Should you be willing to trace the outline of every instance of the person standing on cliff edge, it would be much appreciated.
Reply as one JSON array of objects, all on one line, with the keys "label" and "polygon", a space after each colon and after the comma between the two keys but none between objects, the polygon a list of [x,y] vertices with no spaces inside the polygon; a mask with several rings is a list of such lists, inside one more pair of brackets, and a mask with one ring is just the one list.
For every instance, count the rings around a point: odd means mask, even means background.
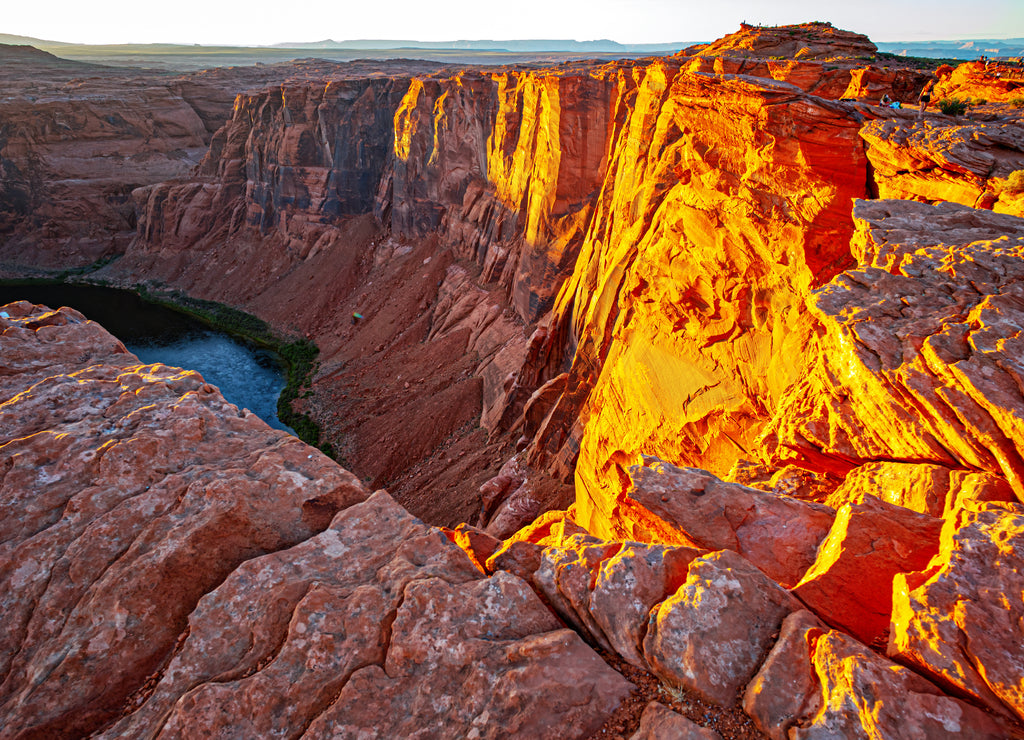
[{"label": "person standing on cliff edge", "polygon": [[936,82],[936,78],[932,77],[925,86],[919,97],[919,105],[918,118],[919,120],[923,118],[924,112],[931,99],[932,89]]}]

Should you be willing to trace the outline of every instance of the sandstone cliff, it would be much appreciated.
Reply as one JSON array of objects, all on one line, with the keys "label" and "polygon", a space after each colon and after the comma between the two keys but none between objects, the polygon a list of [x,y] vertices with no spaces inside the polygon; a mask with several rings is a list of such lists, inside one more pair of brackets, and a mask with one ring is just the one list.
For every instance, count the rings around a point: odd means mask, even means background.
[{"label": "sandstone cliff", "polygon": [[[151,644],[125,627],[99,627],[33,580],[13,620],[28,651],[12,656],[6,711],[17,728],[103,728],[108,737],[162,730],[183,736],[228,722],[258,736],[301,725],[314,735],[375,729],[494,733],[503,722],[535,737],[530,711],[591,733],[628,690],[575,636],[709,705],[741,706],[767,736],[1009,737],[1024,717],[1019,639],[1024,466],[1020,270],[1024,221],[1015,217],[1020,118],[1007,107],[966,120],[874,106],[883,94],[912,103],[929,74],[854,58],[872,54],[868,40],[818,23],[787,29],[755,29],[673,58],[536,68],[314,76],[242,94],[192,175],[135,190],[139,230],[121,258],[95,275],[131,284],[158,283],[240,306],[320,344],[323,358],[313,397],[301,401],[356,473],[432,523],[474,522],[439,534],[316,455],[280,441],[288,483],[273,510],[221,500],[206,479],[176,505],[215,509],[247,533],[210,557],[221,570],[180,588]],[[111,349],[118,371],[63,369],[52,383],[33,342],[58,334],[31,307],[19,306],[10,327],[43,382],[3,405],[43,430],[49,382],[70,398],[98,377],[115,388],[131,420],[164,408],[130,406],[166,391],[204,421],[191,435],[217,442],[219,416],[244,427],[197,378],[167,370],[126,370],[130,359]],[[41,503],[24,508],[13,476],[11,506],[34,518],[26,530],[78,542],[79,506],[48,472]],[[92,671],[91,639],[132,656],[127,670],[66,697],[44,679],[37,711],[26,678],[54,668],[54,681]],[[154,508],[153,524],[125,522],[145,567],[162,568],[154,542],[204,540]],[[422,672],[481,687],[508,702],[428,700],[418,686]],[[594,676],[582,681],[568,668],[516,663],[514,686],[502,666],[525,655],[549,655]],[[308,495],[301,478],[335,481],[353,500]],[[371,582],[334,561],[341,551],[388,577]],[[85,426],[46,442],[71,446],[114,426]],[[246,703],[281,708],[275,716],[218,715]],[[311,682],[303,701],[282,703],[282,684]],[[89,597],[105,609],[144,601],[102,592]],[[136,555],[127,544],[113,556],[110,579]],[[414,707],[406,724],[386,725],[393,706]],[[655,705],[643,726],[680,721]],[[576,686],[563,702],[533,694],[562,691],[561,679]],[[47,598],[58,621],[33,622]],[[425,637],[434,631],[455,648],[446,653]],[[69,574],[74,602],[86,582]],[[270,486],[260,474],[237,486]],[[246,627],[247,608],[266,615]],[[456,691],[438,680],[436,696]]]}]

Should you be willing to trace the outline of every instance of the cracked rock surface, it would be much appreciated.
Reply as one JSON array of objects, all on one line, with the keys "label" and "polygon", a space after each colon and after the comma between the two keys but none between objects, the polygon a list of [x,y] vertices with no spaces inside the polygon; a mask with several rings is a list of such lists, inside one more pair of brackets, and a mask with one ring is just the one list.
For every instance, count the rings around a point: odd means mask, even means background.
[{"label": "cracked rock surface", "polygon": [[383,491],[370,495],[353,476],[320,453],[230,404],[197,374],[160,365],[140,365],[116,340],[72,310],[53,311],[22,302],[2,307],[0,339],[5,371],[0,377],[0,506],[0,622],[0,737],[197,737],[402,736],[415,726],[450,736],[581,737],[597,729],[633,687],[551,614],[522,580],[505,572],[488,578],[443,533],[407,513]]}]

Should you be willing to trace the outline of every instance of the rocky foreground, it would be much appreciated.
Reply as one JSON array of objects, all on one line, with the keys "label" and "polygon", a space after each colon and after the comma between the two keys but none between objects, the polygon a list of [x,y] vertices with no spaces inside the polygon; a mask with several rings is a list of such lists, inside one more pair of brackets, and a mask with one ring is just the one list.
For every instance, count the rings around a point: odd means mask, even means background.
[{"label": "rocky foreground", "polygon": [[[48,111],[7,101],[38,121],[1,141],[5,165],[33,175],[31,209],[5,190],[5,270],[44,270],[66,251],[84,267],[99,254],[116,258],[93,278],[167,288],[244,307],[321,345],[321,372],[305,404],[354,473],[231,405],[194,373],[138,363],[112,336],[74,312],[19,303],[0,308],[1,527],[0,737],[609,737],[713,737],[725,737],[1024,738],[1024,258],[1024,130],[1011,67],[940,69],[936,94],[990,96],[963,117],[878,106],[883,94],[912,105],[932,73],[877,58],[870,40],[820,23],[774,29],[751,28],[671,58],[526,69],[375,73],[322,69],[238,96],[223,126],[203,125],[209,147],[192,172],[132,190],[136,232],[84,205],[81,251],[70,232],[28,248],[38,217],[107,198],[98,178],[62,200],[44,163],[110,133],[98,123],[65,130],[58,93]],[[625,677],[667,688],[640,695]],[[640,720],[622,713],[653,698]]]}]

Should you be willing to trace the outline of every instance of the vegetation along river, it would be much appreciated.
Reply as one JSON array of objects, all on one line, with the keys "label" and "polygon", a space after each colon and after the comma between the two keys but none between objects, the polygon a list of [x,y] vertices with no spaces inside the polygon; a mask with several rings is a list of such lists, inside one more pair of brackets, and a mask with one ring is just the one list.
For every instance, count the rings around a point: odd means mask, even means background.
[{"label": "vegetation along river", "polygon": [[179,312],[146,301],[129,291],[94,286],[33,284],[29,285],[0,285],[0,306],[20,299],[53,307],[70,306],[101,325],[124,343],[127,349],[146,363],[161,363],[197,371],[210,383],[218,387],[227,400],[241,408],[248,408],[273,427],[292,431],[277,418],[277,399],[285,385],[285,370],[281,359],[272,352],[232,335],[209,327]]}]

